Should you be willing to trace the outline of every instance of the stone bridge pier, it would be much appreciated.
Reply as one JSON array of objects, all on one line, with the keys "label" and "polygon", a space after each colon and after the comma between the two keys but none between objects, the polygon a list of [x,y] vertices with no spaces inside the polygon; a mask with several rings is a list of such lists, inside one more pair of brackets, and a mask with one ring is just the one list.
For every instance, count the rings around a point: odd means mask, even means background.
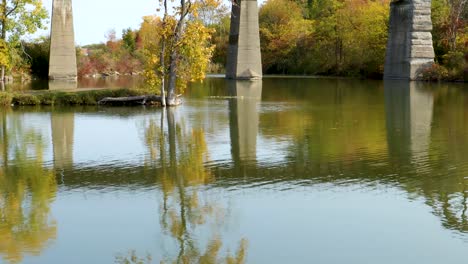
[{"label": "stone bridge pier", "polygon": [[73,23],[72,0],[53,0],[51,32],[50,36],[51,40],[49,66],[49,80],[72,81],[77,81],[77,65]]},{"label": "stone bridge pier", "polygon": [[[423,70],[434,63],[434,52],[432,42],[431,0],[395,0],[391,5],[388,42],[384,68],[384,79],[395,79],[416,80],[420,78]],[[262,73],[257,0],[233,0],[231,18],[231,23],[226,70],[226,77],[232,79],[262,79]],[[73,23],[72,0],[53,0],[49,76],[51,80],[77,81],[77,70]]]},{"label": "stone bridge pier", "polygon": [[384,69],[384,79],[397,79],[416,80],[420,79],[422,71],[434,63],[434,52],[432,39],[431,0],[398,0],[391,3],[388,41],[387,45]]},{"label": "stone bridge pier", "polygon": [[232,0],[232,6],[230,31],[226,72],[226,78],[231,79],[262,79],[262,69],[260,45],[258,6],[257,0]]}]

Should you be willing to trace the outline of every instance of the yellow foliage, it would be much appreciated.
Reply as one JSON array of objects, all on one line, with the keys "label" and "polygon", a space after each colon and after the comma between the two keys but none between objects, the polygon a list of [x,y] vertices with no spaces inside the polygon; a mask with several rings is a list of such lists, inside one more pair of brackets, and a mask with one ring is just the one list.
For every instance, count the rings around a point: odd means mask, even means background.
[{"label": "yellow foliage", "polygon": [[[13,263],[17,263],[21,262],[24,252],[29,252],[38,253],[46,246],[48,241],[56,237],[56,226],[54,222],[49,220],[50,204],[54,198],[57,191],[57,185],[55,176],[52,170],[43,167],[43,146],[42,139],[33,131],[29,131],[24,134],[26,139],[30,138],[31,143],[26,142],[16,147],[14,155],[17,164],[23,164],[18,167],[3,166],[0,171],[0,255],[3,255],[6,260]],[[26,157],[28,150],[32,150],[35,154],[36,159],[34,163],[24,161]]]},{"label": "yellow foliage", "polygon": [[[178,20],[181,10],[179,6],[175,8],[175,13],[171,15],[167,14],[164,24],[161,18],[152,16],[145,17],[140,29],[140,34],[142,45],[146,59],[145,66],[145,76],[150,87],[155,89],[159,89],[163,78],[166,78],[171,58],[170,54],[177,53],[175,60],[176,64],[177,88],[177,93],[183,93],[188,82],[192,82],[204,79],[210,61],[215,47],[210,44],[212,30],[203,25],[203,23],[197,19],[199,10],[208,7],[214,7],[222,3],[218,0],[209,0],[207,1],[193,1],[190,7],[189,13],[192,17],[184,23],[182,36],[177,39],[175,33]],[[162,67],[160,59],[163,39],[165,39],[164,67]],[[158,35],[157,39],[153,35]]]},{"label": "yellow foliage", "polygon": [[0,39],[0,65],[2,66],[9,67],[10,65],[10,60],[9,49],[8,45],[5,41]]}]

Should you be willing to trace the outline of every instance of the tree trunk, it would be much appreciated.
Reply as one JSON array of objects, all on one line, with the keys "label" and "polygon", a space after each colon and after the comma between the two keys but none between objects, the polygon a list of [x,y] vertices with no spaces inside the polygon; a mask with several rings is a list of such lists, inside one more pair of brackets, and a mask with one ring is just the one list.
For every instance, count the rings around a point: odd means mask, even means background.
[{"label": "tree trunk", "polygon": [[[166,102],[165,87],[165,73],[163,72],[161,74],[161,106],[164,107],[166,106]],[[161,66],[163,69],[162,71],[166,71],[164,69],[164,55],[163,56],[165,49],[165,40],[163,40],[163,46],[161,52]]]},{"label": "tree trunk", "polygon": [[[160,75],[161,73],[161,103],[162,107],[166,107],[165,83],[166,74],[165,63],[165,59],[166,41],[166,37],[163,33],[162,40],[160,58],[161,70]],[[167,7],[167,0],[164,0],[164,12],[163,23],[163,27],[164,29],[166,25],[167,15],[168,14]]]},{"label": "tree trunk", "polygon": [[[6,43],[6,28],[8,12],[7,9],[7,0],[2,0],[1,5],[1,9],[2,11],[0,23],[1,23],[0,27],[1,27],[0,35],[0,39]],[[0,82],[2,82],[2,90],[4,89],[5,73],[5,65],[2,65],[1,67],[1,71]]]},{"label": "tree trunk", "polygon": [[169,85],[167,99],[167,104],[168,106],[172,106],[177,105],[175,91],[177,76],[176,78],[177,60],[177,55],[178,57],[177,51],[174,50],[171,55],[170,58],[171,64],[170,62],[169,75]]},{"label": "tree trunk", "polygon": [[1,80],[0,80],[2,83],[4,87],[5,77],[5,67],[3,64],[1,67],[1,74],[0,76]]},{"label": "tree trunk", "polygon": [[[184,22],[190,8],[191,7],[187,5],[186,0],[180,0],[181,6],[181,14],[174,31],[174,41],[175,45],[174,45],[170,56],[169,77],[169,81],[167,101],[167,106],[174,106],[180,104],[180,100],[177,97],[175,93],[176,84],[177,76],[176,77],[177,71],[177,62],[179,55],[177,44],[178,44],[182,37]],[[189,4],[190,5],[190,1]]]},{"label": "tree trunk", "polygon": [[8,165],[8,154],[9,144],[8,137],[7,120],[7,116],[5,111],[3,111],[2,116],[2,136],[3,150],[2,148],[3,154],[3,165],[4,169],[6,169]]},{"label": "tree trunk", "polygon": [[459,29],[460,23],[460,16],[461,16],[467,1],[467,0],[453,0],[449,2],[450,8],[450,19],[451,21],[449,30],[449,48],[452,52],[456,50],[457,42],[456,44],[457,34]]}]

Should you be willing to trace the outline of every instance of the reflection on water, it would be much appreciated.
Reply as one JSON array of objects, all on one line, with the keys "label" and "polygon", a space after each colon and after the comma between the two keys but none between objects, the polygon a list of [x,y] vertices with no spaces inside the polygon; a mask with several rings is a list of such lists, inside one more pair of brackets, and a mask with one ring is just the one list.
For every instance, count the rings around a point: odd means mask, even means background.
[{"label": "reflection on water", "polygon": [[[414,192],[424,196],[427,204],[433,207],[433,212],[441,218],[445,227],[463,232],[468,232],[467,212],[468,202],[468,182],[466,176],[466,159],[441,157],[439,146],[442,135],[444,148],[448,147],[448,143],[454,140],[462,144],[466,144],[463,139],[466,138],[466,131],[454,136],[451,131],[460,124],[467,123],[462,119],[455,119],[449,118],[449,123],[445,123],[447,120],[436,119],[438,125],[432,125],[434,116],[434,105],[444,108],[454,108],[447,104],[440,105],[440,101],[446,99],[440,94],[445,92],[446,88],[440,88],[433,91],[431,88],[420,83],[392,82],[385,82],[385,103],[387,115],[387,134],[390,158],[393,162],[394,172],[405,177],[411,176],[411,181],[404,178],[400,179],[403,185],[410,193]],[[448,155],[461,147],[453,145],[443,151],[444,155]],[[441,135],[439,131],[442,126],[451,132]],[[453,114],[464,109],[451,109]],[[459,95],[464,97],[468,96],[460,90]],[[452,163],[459,163],[456,165],[449,165]],[[443,121],[446,125],[440,126]]]},{"label": "reflection on water", "polygon": [[233,97],[229,101],[230,129],[230,134],[232,146],[232,159],[237,162],[240,159],[249,161],[255,161],[256,157],[257,137],[259,122],[258,103],[260,102],[262,93],[262,81],[228,81],[228,94]]},{"label": "reflection on water", "polygon": [[[262,81],[248,82],[210,79],[190,90],[183,106],[174,109],[144,108],[71,108],[66,110],[45,108],[15,108],[1,112],[0,229],[0,254],[5,261],[31,263],[77,263],[67,257],[79,245],[88,257],[79,261],[103,263],[113,259],[113,254],[134,249],[143,255],[147,252],[158,262],[181,263],[232,263],[335,262],[410,263],[421,260],[425,263],[457,262],[468,257],[467,187],[468,183],[468,91],[447,84],[439,85],[390,81],[378,82],[339,80],[266,78]],[[382,260],[391,246],[393,259]],[[415,257],[406,261],[398,261],[410,255]]]},{"label": "reflection on water", "polygon": [[433,96],[432,92],[420,83],[413,82],[385,81],[385,100],[386,114],[387,134],[390,157],[408,157],[413,163],[424,162],[428,157],[432,118],[433,114]]},{"label": "reflection on water", "polygon": [[50,120],[51,124],[52,136],[53,154],[54,166],[56,170],[65,168],[66,167],[71,167],[73,162],[73,153],[74,117],[74,113],[54,111],[55,112],[51,112]]},{"label": "reflection on water", "polygon": [[46,143],[41,133],[23,121],[19,115],[11,112],[7,114],[2,112],[2,166],[0,172],[0,256],[12,263],[21,263],[24,253],[38,254],[47,247],[49,242],[55,239],[57,231],[56,223],[50,218],[50,205],[55,197],[58,188],[53,169],[43,166],[44,151]]},{"label": "reflection on water", "polygon": [[[145,141],[148,149],[150,160],[149,166],[161,171],[155,175],[158,183],[160,183],[162,194],[160,223],[165,233],[175,240],[178,245],[178,253],[168,263],[244,263],[245,253],[247,244],[245,239],[241,240],[239,248],[235,256],[228,255],[224,257],[219,255],[223,242],[217,230],[222,227],[226,209],[215,201],[208,199],[201,199],[200,194],[204,185],[212,183],[215,179],[211,172],[205,168],[204,164],[209,160],[204,129],[189,129],[183,117],[176,117],[177,109],[169,108],[167,111],[163,110],[159,119],[151,118],[145,121]],[[203,246],[193,238],[195,230],[202,226],[207,228],[210,237],[207,245]]]}]

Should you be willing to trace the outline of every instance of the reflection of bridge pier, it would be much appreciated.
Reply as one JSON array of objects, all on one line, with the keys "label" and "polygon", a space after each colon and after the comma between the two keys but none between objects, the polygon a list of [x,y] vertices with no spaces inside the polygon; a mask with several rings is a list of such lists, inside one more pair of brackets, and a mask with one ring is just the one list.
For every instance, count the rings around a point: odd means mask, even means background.
[{"label": "reflection of bridge pier", "polygon": [[262,81],[229,81],[228,83],[229,95],[234,96],[229,101],[230,131],[231,141],[232,147],[231,152],[235,163],[242,161],[256,161],[257,137],[259,122],[258,103],[261,99],[262,87]]},{"label": "reflection of bridge pier", "polygon": [[62,169],[71,167],[73,163],[73,153],[74,131],[74,113],[64,113],[53,111],[55,112],[51,112],[51,127],[52,133],[53,155],[54,165],[55,169]]},{"label": "reflection of bridge pier", "polygon": [[[387,135],[389,155],[391,164],[399,166],[391,173],[399,173],[401,178],[400,185],[412,193],[416,193],[424,197],[427,205],[433,208],[434,214],[441,218],[444,227],[468,233],[468,197],[466,175],[466,167],[456,165],[466,163],[464,143],[465,127],[460,128],[462,135],[457,137],[457,132],[446,133],[446,130],[457,131],[456,126],[465,122],[464,115],[459,119],[453,117],[452,113],[459,113],[464,111],[456,106],[440,104],[442,100],[438,102],[436,111],[434,111],[434,98],[432,90],[422,88],[428,84],[409,82],[385,81],[385,105],[387,121]],[[444,112],[450,113],[450,117],[442,116]],[[449,137],[456,139],[452,145]],[[429,149],[436,150],[431,153],[429,160]],[[444,98],[440,94],[437,99]],[[433,122],[438,125],[432,127]],[[463,95],[457,91],[458,96]]]},{"label": "reflection of bridge pier", "polygon": [[420,83],[403,81],[385,81],[385,103],[387,126],[387,137],[389,153],[390,157],[410,157],[417,164],[418,161],[428,156],[428,152],[431,132],[431,125],[433,113],[433,96],[431,91],[424,90]]}]

